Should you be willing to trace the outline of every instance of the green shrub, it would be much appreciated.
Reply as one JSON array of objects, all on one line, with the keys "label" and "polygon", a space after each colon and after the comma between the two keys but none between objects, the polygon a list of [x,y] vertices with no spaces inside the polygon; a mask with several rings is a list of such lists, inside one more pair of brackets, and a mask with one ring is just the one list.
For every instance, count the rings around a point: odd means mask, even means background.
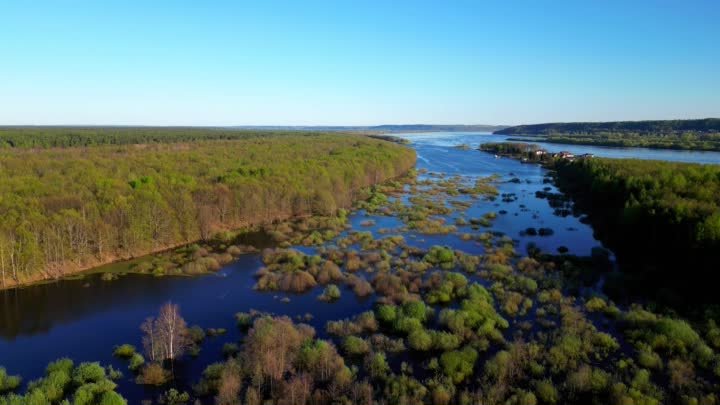
[{"label": "green shrub", "polygon": [[13,391],[19,387],[21,382],[21,377],[16,375],[8,375],[5,368],[0,367],[0,394],[7,392]]},{"label": "green shrub", "polygon": [[135,353],[130,357],[128,368],[133,371],[137,371],[138,369],[144,365],[145,361],[144,357],[140,354],[139,353]]},{"label": "green shrub", "polygon": [[467,347],[459,351],[452,351],[443,353],[440,358],[440,364],[445,375],[449,377],[456,385],[462,382],[473,373],[473,369],[478,356],[478,352],[470,347]]},{"label": "green shrub", "polygon": [[98,382],[106,378],[106,372],[104,368],[97,362],[83,362],[78,366],[74,369],[72,376],[73,383],[78,385],[82,385],[88,383]]},{"label": "green shrub", "polygon": [[412,349],[420,351],[425,351],[430,350],[433,346],[433,336],[427,331],[423,329],[417,329],[408,334],[408,344]]},{"label": "green shrub", "polygon": [[123,344],[119,346],[116,346],[114,351],[113,354],[115,357],[125,358],[129,358],[133,356],[136,352],[136,350],[135,346],[128,344]]},{"label": "green shrub", "polygon": [[329,284],[329,285],[325,287],[322,294],[317,298],[324,301],[335,301],[341,298],[341,292],[337,285],[333,284]]},{"label": "green shrub", "polygon": [[559,400],[559,395],[558,391],[553,384],[551,380],[544,380],[536,382],[535,387],[535,393],[542,403],[550,405],[556,404]]},{"label": "green shrub", "polygon": [[347,354],[353,356],[364,355],[370,351],[370,347],[367,341],[359,337],[355,336],[347,336],[343,342],[343,348]]}]

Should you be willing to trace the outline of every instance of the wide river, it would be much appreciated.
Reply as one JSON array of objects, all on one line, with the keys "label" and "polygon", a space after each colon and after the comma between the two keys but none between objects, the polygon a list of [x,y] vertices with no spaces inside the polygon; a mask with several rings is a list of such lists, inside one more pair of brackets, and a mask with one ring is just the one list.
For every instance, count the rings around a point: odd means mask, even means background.
[{"label": "wide river", "polygon": [[[113,345],[131,343],[140,347],[141,334],[139,328],[144,319],[155,314],[162,304],[170,300],[180,305],[182,314],[190,325],[228,329],[228,335],[210,339],[203,344],[201,356],[180,362],[176,370],[186,381],[195,382],[206,365],[221,360],[221,348],[224,343],[239,341],[241,337],[235,326],[233,313],[255,309],[296,317],[310,312],[314,317],[310,322],[323,337],[325,321],[348,317],[370,308],[374,300],[372,296],[361,301],[348,291],[337,303],[323,303],[316,299],[320,289],[301,295],[292,295],[290,304],[280,301],[286,294],[256,292],[252,288],[255,282],[253,275],[262,265],[258,254],[247,254],[215,274],[195,277],[157,277],[141,275],[128,275],[114,281],[102,281],[97,273],[80,279],[65,280],[19,289],[0,292],[0,364],[13,374],[21,374],[26,382],[41,376],[47,363],[61,357],[69,357],[77,361],[99,361],[125,371],[118,390],[133,403],[156,396],[158,392],[135,384],[124,363],[112,357]],[[516,196],[516,201],[498,203],[477,200],[466,214],[472,217],[481,216],[484,212],[506,210],[493,222],[492,230],[503,233],[517,240],[520,253],[530,241],[545,251],[554,251],[562,245],[575,254],[586,255],[600,243],[593,237],[592,230],[573,216],[557,216],[547,200],[536,198],[535,192],[549,186],[543,182],[545,170],[536,165],[529,165],[474,150],[479,144],[507,140],[507,136],[473,133],[418,133],[403,135],[418,152],[418,169],[470,178],[499,174],[502,181],[499,185],[500,192]],[[651,159],[712,164],[720,163],[720,153],[623,148],[592,147],[572,145],[541,144],[550,151],[567,150],[576,153],[591,153],[604,157]],[[428,236],[406,231],[403,235],[411,245],[426,247],[438,244],[451,246],[473,254],[481,251],[477,244],[461,240],[458,236]],[[393,217],[370,217],[359,211],[350,218],[353,229],[376,231],[381,228],[397,227],[402,224]],[[552,236],[524,236],[523,231],[529,227],[554,229]],[[377,224],[369,229],[359,223],[373,218]],[[470,145],[470,151],[456,148],[462,144]]]}]

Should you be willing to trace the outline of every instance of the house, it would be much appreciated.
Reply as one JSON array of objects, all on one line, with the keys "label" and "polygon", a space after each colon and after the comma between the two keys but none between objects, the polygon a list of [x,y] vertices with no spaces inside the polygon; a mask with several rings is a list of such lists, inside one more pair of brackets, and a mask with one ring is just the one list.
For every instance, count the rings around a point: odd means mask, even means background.
[{"label": "house", "polygon": [[545,150],[543,149],[539,149],[534,152],[535,156],[539,156],[538,157],[546,155],[548,152]]},{"label": "house", "polygon": [[570,152],[566,151],[561,151],[556,154],[556,157],[563,159],[567,159],[569,160],[574,159],[575,155]]}]

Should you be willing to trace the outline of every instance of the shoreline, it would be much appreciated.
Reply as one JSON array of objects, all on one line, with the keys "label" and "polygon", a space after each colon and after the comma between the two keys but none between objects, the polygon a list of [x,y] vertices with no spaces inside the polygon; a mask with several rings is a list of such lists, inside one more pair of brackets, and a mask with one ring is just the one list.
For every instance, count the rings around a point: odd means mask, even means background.
[{"label": "shoreline", "polygon": [[[198,239],[180,243],[167,245],[127,256],[115,257],[108,260],[99,260],[73,267],[69,266],[61,270],[53,270],[62,273],[58,276],[51,275],[52,271],[47,271],[37,274],[43,277],[29,279],[18,282],[13,282],[12,278],[6,279],[11,283],[3,284],[0,280],[0,291],[9,291],[17,289],[22,289],[55,282],[72,277],[81,276],[85,274],[95,274],[92,272],[106,266],[130,262],[159,255],[199,243],[211,244],[218,241],[215,237],[208,240]],[[247,224],[238,228],[219,229],[216,234],[223,232],[231,232],[240,234],[257,230],[261,227],[278,223],[290,222],[306,218],[322,217],[314,214],[307,214],[274,218],[270,220]],[[374,183],[370,187],[404,178],[415,168],[415,164],[399,175]],[[352,206],[362,199],[354,199],[350,207],[341,207],[337,209],[347,209],[352,211]],[[125,273],[152,275],[150,273],[130,270]],[[211,270],[203,273],[185,274],[189,276],[214,273]],[[95,273],[105,273],[105,271],[98,271]],[[357,193],[359,189],[352,192]]]}]

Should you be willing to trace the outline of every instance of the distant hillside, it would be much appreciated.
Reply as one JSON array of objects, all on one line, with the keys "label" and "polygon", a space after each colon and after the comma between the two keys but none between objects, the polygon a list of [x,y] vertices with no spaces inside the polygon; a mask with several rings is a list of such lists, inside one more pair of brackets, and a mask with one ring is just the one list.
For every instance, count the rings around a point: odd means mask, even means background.
[{"label": "distant hillside", "polygon": [[371,127],[369,129],[378,131],[389,132],[429,132],[438,131],[461,132],[489,132],[501,130],[508,127],[507,126],[495,125],[435,125],[413,124],[408,125],[382,125]]},{"label": "distant hillside", "polygon": [[458,132],[489,132],[501,130],[508,127],[501,125],[444,125],[422,124],[385,124],[387,125],[367,126],[238,126],[233,128],[248,129],[279,130],[290,131],[294,130],[305,131],[351,131],[381,133],[416,132],[431,132],[435,131]]},{"label": "distant hillside", "polygon": [[684,132],[720,132],[720,119],[716,118],[706,118],[708,119],[678,120],[634,121],[600,122],[545,123],[544,124],[522,125],[509,127],[495,131],[494,134],[515,135],[547,135],[560,134],[564,135],[577,134],[613,133],[654,134],[670,134]]}]

